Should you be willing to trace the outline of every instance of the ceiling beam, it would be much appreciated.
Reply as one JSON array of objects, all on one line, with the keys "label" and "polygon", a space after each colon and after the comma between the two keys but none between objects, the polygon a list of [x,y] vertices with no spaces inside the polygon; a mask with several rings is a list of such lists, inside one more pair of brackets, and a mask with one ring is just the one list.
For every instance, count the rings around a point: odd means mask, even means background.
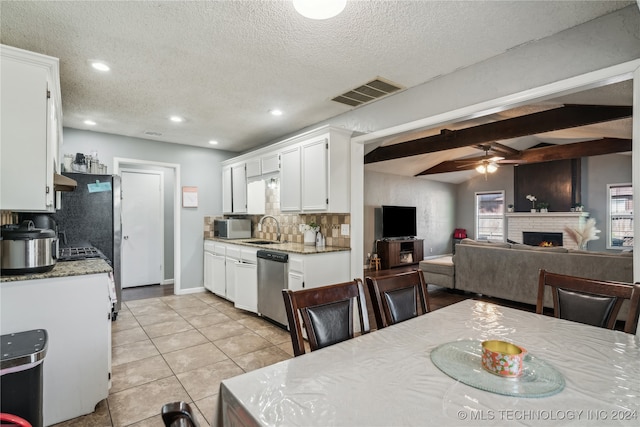
[{"label": "ceiling beam", "polygon": [[[604,138],[596,140],[560,145],[556,145],[526,150],[521,151],[519,155],[506,157],[504,160],[498,161],[498,163],[513,163],[517,164],[536,163],[585,157],[632,151],[632,139]],[[466,158],[464,164],[454,160],[443,162],[416,175],[417,176],[451,172],[455,172],[474,169],[479,163],[465,163],[471,158]],[[485,157],[478,157],[475,159],[479,162],[485,159]]]},{"label": "ceiling beam", "polygon": [[421,138],[397,144],[379,147],[365,155],[364,162],[366,164],[418,155],[491,142],[576,127],[626,118],[632,116],[632,106],[569,105],[562,107],[458,130],[442,130],[440,134]]}]

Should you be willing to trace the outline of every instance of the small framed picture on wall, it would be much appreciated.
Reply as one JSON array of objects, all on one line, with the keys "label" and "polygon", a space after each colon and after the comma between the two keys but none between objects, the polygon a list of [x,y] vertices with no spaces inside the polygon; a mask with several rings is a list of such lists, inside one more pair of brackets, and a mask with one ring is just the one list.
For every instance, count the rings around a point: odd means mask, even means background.
[{"label": "small framed picture on wall", "polygon": [[189,186],[182,186],[182,206],[186,208],[191,208],[198,207],[198,196],[197,187]]}]

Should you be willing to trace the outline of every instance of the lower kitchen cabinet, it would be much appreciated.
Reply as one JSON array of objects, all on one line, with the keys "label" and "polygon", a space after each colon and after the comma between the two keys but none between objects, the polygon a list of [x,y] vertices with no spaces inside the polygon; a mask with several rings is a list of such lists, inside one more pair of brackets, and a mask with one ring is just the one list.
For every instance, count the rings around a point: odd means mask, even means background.
[{"label": "lower kitchen cabinet", "polygon": [[204,256],[204,261],[203,263],[204,267],[203,284],[206,290],[213,292],[213,286],[214,280],[213,271],[214,267],[213,266],[215,258],[215,253],[207,251],[205,247]]},{"label": "lower kitchen cabinet", "polygon": [[215,294],[233,302],[235,307],[252,312],[257,313],[257,268],[256,257],[257,249],[239,245],[205,241],[204,246],[204,287]]},{"label": "lower kitchen cabinet", "polygon": [[302,255],[296,254],[290,254],[289,259],[289,268],[288,277],[289,281],[288,288],[294,290],[298,290],[304,288],[311,288],[344,282],[351,280],[350,273],[350,252],[346,251],[334,252]]},{"label": "lower kitchen cabinet", "polygon": [[257,313],[258,296],[257,287],[257,266],[258,265],[239,261],[235,263],[235,282],[236,298],[234,302],[236,308],[242,309],[250,312]]},{"label": "lower kitchen cabinet", "polygon": [[0,335],[37,329],[45,329],[48,334],[48,347],[43,362],[43,423],[47,426],[94,412],[95,406],[109,395],[111,363],[111,303],[109,295],[110,280],[107,273],[43,279],[1,282],[0,317]]}]

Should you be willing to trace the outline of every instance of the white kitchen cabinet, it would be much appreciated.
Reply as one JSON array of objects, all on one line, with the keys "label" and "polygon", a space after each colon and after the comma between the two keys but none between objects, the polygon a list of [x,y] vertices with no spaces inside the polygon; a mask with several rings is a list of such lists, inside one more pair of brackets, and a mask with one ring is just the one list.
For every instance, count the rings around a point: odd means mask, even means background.
[{"label": "white kitchen cabinet", "polygon": [[43,423],[47,426],[94,412],[96,404],[108,397],[111,366],[111,304],[109,294],[110,279],[107,273],[54,278],[12,281],[0,283],[0,335],[37,329],[46,329],[48,336],[48,348],[43,363]]},{"label": "white kitchen cabinet", "polygon": [[335,128],[322,128],[320,132],[313,132],[301,138],[294,144],[285,148],[281,153],[281,178],[280,191],[281,211],[350,213],[349,175],[350,141],[349,133]]},{"label": "white kitchen cabinet", "polygon": [[211,275],[213,283],[212,284],[212,292],[217,295],[226,298],[226,277],[225,254],[225,245],[215,244],[215,251],[210,260]]},{"label": "white kitchen cabinet", "polygon": [[288,288],[294,290],[305,289],[345,282],[351,280],[350,273],[350,251],[341,251],[335,252],[302,255],[296,254],[290,254],[288,275],[289,281]]},{"label": "white kitchen cabinet", "polygon": [[329,201],[328,194],[328,168],[327,155],[329,147],[329,143],[328,139],[323,137],[303,143],[301,147],[302,171],[301,189],[302,199],[302,211],[322,211],[327,210]]},{"label": "white kitchen cabinet", "polygon": [[233,209],[233,200],[232,175],[232,171],[231,167],[227,167],[222,169],[222,209],[224,213],[232,213]]},{"label": "white kitchen cabinet", "polygon": [[213,272],[214,272],[215,252],[208,250],[207,245],[208,242],[205,242],[204,259],[203,263],[204,267],[203,284],[206,289],[212,292],[214,291],[214,277]]},{"label": "white kitchen cabinet", "polygon": [[255,313],[258,312],[257,306],[258,302],[257,279],[257,256],[256,258],[257,249],[241,247],[241,260],[235,263],[235,299],[234,303],[235,307]]},{"label": "white kitchen cabinet", "polygon": [[261,176],[262,172],[261,165],[261,161],[260,157],[255,159],[247,160],[246,165],[246,177],[249,178],[257,177]]},{"label": "white kitchen cabinet", "polygon": [[280,209],[282,212],[297,211],[301,211],[301,174],[300,145],[287,148],[281,152],[280,202]]},{"label": "white kitchen cabinet", "polygon": [[280,172],[280,160],[279,153],[272,153],[265,155],[261,156],[261,164],[262,174],[264,175],[272,173]]},{"label": "white kitchen cabinet", "polygon": [[242,163],[223,168],[222,172],[223,200],[223,213],[229,214],[234,213],[247,213],[247,187],[246,164]]},{"label": "white kitchen cabinet", "polygon": [[230,301],[235,301],[236,295],[236,279],[235,275],[236,271],[236,263],[241,261],[241,248],[237,245],[226,245],[226,258],[225,262],[226,270],[226,298]]},{"label": "white kitchen cabinet", "polygon": [[232,183],[233,213],[247,213],[247,188],[246,169],[245,164],[234,166],[232,166]]},{"label": "white kitchen cabinet", "polygon": [[247,185],[247,214],[254,215],[264,215],[266,211],[266,194],[265,181],[260,179],[255,181],[249,182]]},{"label": "white kitchen cabinet", "polygon": [[0,77],[1,118],[0,149],[0,210],[54,212],[55,206],[54,175],[57,171],[58,145],[62,135],[61,102],[59,79],[59,60],[55,58],[6,46],[1,44]]}]

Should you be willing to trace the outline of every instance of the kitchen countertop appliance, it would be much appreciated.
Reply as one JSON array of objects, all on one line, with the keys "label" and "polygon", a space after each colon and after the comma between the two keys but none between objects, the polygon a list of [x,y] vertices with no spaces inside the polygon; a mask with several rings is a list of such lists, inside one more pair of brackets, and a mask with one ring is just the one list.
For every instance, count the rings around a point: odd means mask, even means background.
[{"label": "kitchen countertop appliance", "polygon": [[214,219],[214,236],[217,237],[227,239],[234,239],[251,238],[251,219],[234,219],[230,218],[228,219]]},{"label": "kitchen countertop appliance", "polygon": [[0,270],[3,275],[14,275],[40,273],[47,272],[53,269],[57,259],[58,241],[55,230],[35,228],[33,221],[24,221],[20,224],[5,225],[1,227],[1,255]]},{"label": "kitchen countertop appliance", "polygon": [[258,311],[261,315],[274,321],[287,328],[288,322],[282,294],[282,290],[288,288],[288,254],[284,253],[262,250],[258,250],[257,255],[258,293]]},{"label": "kitchen countertop appliance", "polygon": [[58,232],[61,237],[60,250],[60,261],[93,258],[101,258],[108,262],[112,268],[117,301],[114,303],[112,317],[115,320],[121,307],[121,267],[120,252],[122,235],[121,228],[121,178],[116,175],[107,175],[76,173],[66,173],[62,174],[78,182],[75,191],[61,193],[61,207],[53,216],[58,228]]}]

